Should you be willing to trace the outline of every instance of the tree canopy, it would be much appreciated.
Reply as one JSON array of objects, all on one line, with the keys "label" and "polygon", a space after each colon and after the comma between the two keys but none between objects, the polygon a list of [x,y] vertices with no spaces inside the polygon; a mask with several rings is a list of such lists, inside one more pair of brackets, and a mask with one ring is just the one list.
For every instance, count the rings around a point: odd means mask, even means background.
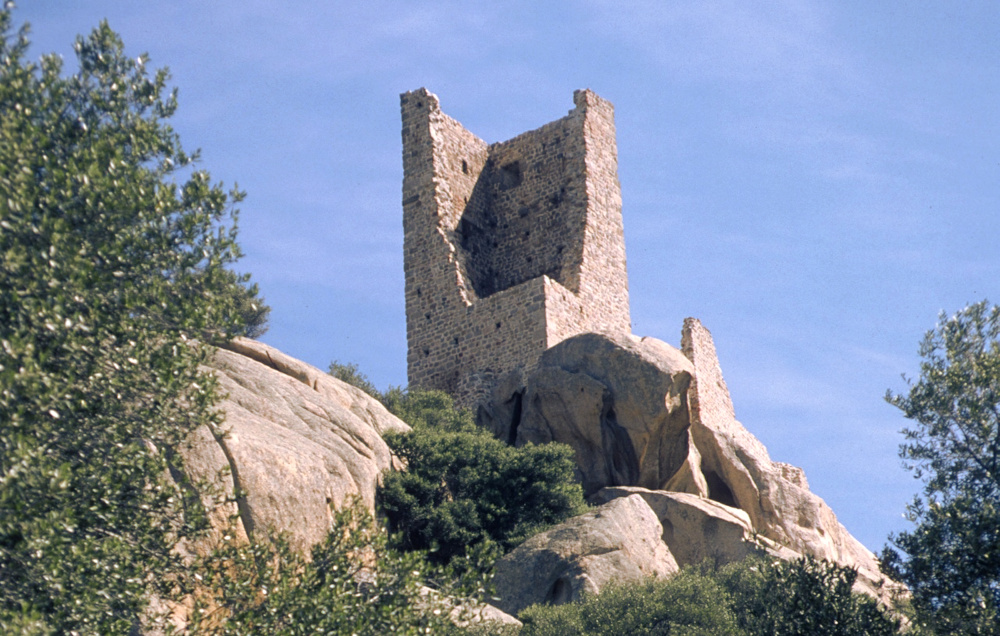
[{"label": "tree canopy", "polygon": [[572,450],[561,443],[511,447],[469,420],[420,425],[419,420],[442,403],[447,410],[451,408],[451,399],[437,391],[414,395],[421,403],[411,410],[424,412],[409,421],[418,423],[411,433],[386,435],[386,442],[407,466],[407,471],[386,473],[377,497],[398,547],[408,550],[429,550],[431,559],[441,562],[466,554],[468,547],[496,543],[505,553],[536,532],[586,510],[582,488],[576,478]]},{"label": "tree canopy", "polygon": [[453,561],[459,569],[473,562],[481,562],[487,568],[496,554],[508,551],[533,534],[587,509],[570,447],[557,443],[512,447],[494,437],[491,433],[475,424],[470,410],[457,408],[452,398],[444,392],[432,390],[406,390],[394,386],[381,393],[356,364],[333,361],[328,373],[361,389],[380,400],[388,410],[414,428],[409,434],[387,434],[385,440],[407,467],[405,471],[385,473],[378,489],[377,503],[392,533],[390,545],[404,551],[428,551],[429,560],[441,565]]},{"label": "tree canopy", "polygon": [[887,394],[887,401],[901,409],[914,424],[902,432],[906,438],[899,451],[907,466],[923,481],[923,493],[908,506],[908,517],[916,527],[891,538],[892,544],[882,555],[886,568],[911,588],[915,606],[923,619],[939,633],[1000,634],[1000,431],[1000,308],[985,301],[968,306],[951,317],[942,315],[937,326],[926,334],[920,348],[921,362],[920,375],[905,394]]},{"label": "tree canopy", "polygon": [[167,89],[168,71],[147,69],[147,56],[130,57],[106,22],[75,42],[79,70],[65,77],[60,57],[48,54],[36,64],[28,60],[28,28],[14,29],[9,2],[0,12],[0,631],[7,633],[126,633],[135,628],[151,591],[170,585],[177,558],[170,549],[198,517],[165,477],[176,469],[171,449],[193,426],[214,421],[215,381],[198,367],[208,353],[204,342],[228,337],[244,329],[233,274],[225,267],[238,259],[234,206],[243,196],[236,188],[227,191],[196,166],[197,153],[187,154],[167,121],[176,109],[176,94]]}]

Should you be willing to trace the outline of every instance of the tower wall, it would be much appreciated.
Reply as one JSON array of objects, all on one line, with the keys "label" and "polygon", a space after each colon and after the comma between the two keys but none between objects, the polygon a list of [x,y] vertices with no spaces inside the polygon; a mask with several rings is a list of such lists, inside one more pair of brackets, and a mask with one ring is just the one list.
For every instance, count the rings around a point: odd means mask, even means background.
[{"label": "tower wall", "polygon": [[441,111],[437,97],[424,89],[402,94],[404,247],[409,381],[413,387],[442,389],[454,395],[461,404],[470,405],[489,390],[501,375],[516,368],[532,369],[543,351],[568,336],[589,331],[630,331],[627,278],[612,105],[588,90],[574,93],[575,107],[566,117],[504,142],[488,145]]}]

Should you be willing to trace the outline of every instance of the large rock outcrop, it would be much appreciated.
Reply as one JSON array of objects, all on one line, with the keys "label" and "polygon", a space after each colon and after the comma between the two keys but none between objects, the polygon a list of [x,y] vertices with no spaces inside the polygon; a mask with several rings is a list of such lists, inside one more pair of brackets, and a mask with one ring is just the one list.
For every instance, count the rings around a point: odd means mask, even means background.
[{"label": "large rock outcrop", "polygon": [[[331,525],[331,508],[337,508],[355,496],[373,510],[376,485],[382,472],[393,466],[393,456],[380,435],[390,431],[406,431],[410,428],[364,392],[260,342],[239,338],[216,353],[210,364],[226,397],[219,405],[226,418],[216,431],[203,426],[195,430],[180,448],[189,483],[194,484],[213,517],[216,528],[228,530],[228,518],[238,516],[236,531],[251,538],[284,532],[294,547],[303,551],[325,537]],[[226,502],[237,492],[235,504]]]},{"label": "large rock outcrop", "polygon": [[661,539],[663,529],[654,512],[640,495],[633,495],[615,499],[596,509],[576,517],[531,538],[497,562],[494,579],[499,608],[510,614],[515,614],[530,605],[538,603],[561,604],[579,600],[583,594],[595,594],[611,581],[639,580],[651,576],[667,576],[678,572],[677,562]]},{"label": "large rock outcrop", "polygon": [[[661,521],[683,527],[684,538],[663,536],[680,563],[688,563],[706,556],[728,561],[746,553],[745,536],[753,533],[774,553],[811,555],[859,569],[860,578],[872,589],[882,579],[875,556],[846,531],[829,507],[809,489],[804,473],[794,466],[772,461],[763,445],[737,421],[709,331],[693,318],[684,322],[681,351],[655,339],[622,334],[584,334],[572,337],[545,351],[535,369],[526,374],[511,374],[499,384],[490,401],[478,409],[479,422],[515,444],[559,441],[572,446],[586,493],[599,503],[638,491],[599,491],[608,487],[638,487],[660,493],[642,493]],[[712,528],[725,531],[725,546],[713,546],[703,533]]]},{"label": "large rock outcrop", "polygon": [[682,350],[695,366],[695,379],[689,390],[692,439],[702,455],[702,471],[718,484],[724,498],[731,496],[731,501],[722,500],[712,491],[699,493],[742,509],[749,515],[755,531],[778,544],[799,552],[858,568],[861,579],[874,583],[882,579],[876,558],[839,523],[834,513],[822,499],[810,491],[803,471],[791,465],[771,460],[764,445],[736,420],[732,402],[720,368],[711,334],[698,320],[690,318],[685,321],[682,336]]},{"label": "large rock outcrop", "polygon": [[588,333],[573,337],[545,351],[536,370],[524,379],[515,374],[502,382],[492,403],[479,411],[480,423],[517,445],[555,441],[573,446],[586,495],[610,485],[633,485],[653,489],[664,489],[674,476],[695,472],[697,458],[692,458],[686,396],[695,367],[677,350],[656,339]]},{"label": "large rock outcrop", "polygon": [[601,490],[591,498],[592,503],[600,505],[621,497],[640,496],[650,507],[662,525],[663,530],[662,539],[681,567],[699,564],[707,559],[719,565],[742,560],[756,549],[750,520],[745,512],[696,495],[685,493],[649,490],[637,487],[609,487]]}]

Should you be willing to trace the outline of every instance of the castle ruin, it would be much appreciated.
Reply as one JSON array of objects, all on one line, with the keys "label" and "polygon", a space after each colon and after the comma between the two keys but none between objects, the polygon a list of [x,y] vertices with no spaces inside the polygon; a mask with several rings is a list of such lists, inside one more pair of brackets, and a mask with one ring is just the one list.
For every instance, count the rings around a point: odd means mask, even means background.
[{"label": "castle ruin", "polygon": [[587,89],[574,92],[574,108],[565,117],[504,142],[487,144],[441,111],[437,96],[422,88],[401,95],[404,180],[403,185],[404,256],[409,386],[445,390],[467,407],[486,395],[503,375],[518,368],[528,372],[535,367],[542,352],[570,336],[587,332],[630,332],[630,314],[613,105]]}]

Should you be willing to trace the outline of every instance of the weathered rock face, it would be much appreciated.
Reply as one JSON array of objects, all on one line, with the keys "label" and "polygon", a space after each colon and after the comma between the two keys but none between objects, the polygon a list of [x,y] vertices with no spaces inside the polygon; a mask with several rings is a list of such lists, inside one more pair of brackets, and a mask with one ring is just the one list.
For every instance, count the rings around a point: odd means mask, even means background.
[{"label": "weathered rock face", "polygon": [[693,494],[662,491],[654,491],[636,487],[612,487],[603,489],[591,497],[591,502],[599,505],[618,498],[636,495],[641,497],[651,508],[663,527],[662,539],[681,567],[698,564],[708,559],[719,565],[742,560],[754,551],[753,533],[749,517],[742,511]]},{"label": "weathered rock face", "polygon": [[575,450],[585,492],[590,495],[605,486],[636,485],[652,489],[663,489],[675,474],[682,473],[690,455],[686,395],[694,367],[679,351],[655,339],[626,336],[610,336],[590,333],[567,339],[544,353],[537,369],[520,384],[515,376],[502,381],[491,405],[479,411],[480,422],[514,444],[557,442],[567,443]]},{"label": "weathered rock face", "polygon": [[[699,321],[690,318],[685,321],[682,336],[682,349],[695,366],[695,379],[689,391],[692,439],[702,455],[702,469],[710,485],[708,496],[743,510],[749,515],[755,531],[778,544],[799,552],[858,568],[862,579],[877,580],[881,578],[876,558],[838,522],[834,513],[821,498],[810,492],[803,470],[787,464],[771,461],[764,446],[736,420],[731,399],[722,376],[711,334]],[[718,484],[716,493],[710,489],[713,483]]]},{"label": "weathered rock face", "polygon": [[663,528],[653,511],[640,495],[633,495],[615,499],[595,510],[573,518],[545,532],[534,536],[497,562],[494,581],[499,599],[497,606],[511,615],[535,603],[561,604],[579,600],[584,593],[594,594],[611,581],[639,580],[649,576],[667,576],[678,571],[677,562],[661,539]]},{"label": "weathered rock face", "polygon": [[[763,445],[736,420],[731,400],[721,372],[710,333],[697,320],[685,320],[681,351],[654,339],[623,335],[586,334],[570,338],[545,352],[537,368],[525,377],[510,376],[500,383],[491,401],[479,410],[479,421],[515,444],[557,441],[573,446],[586,493],[600,502],[634,491],[610,490],[595,496],[604,487],[636,486],[661,493],[642,493],[665,526],[664,539],[681,564],[693,563],[706,556],[726,560],[742,558],[748,548],[742,538],[751,532],[764,538],[774,552],[811,555],[860,569],[861,578],[872,583],[881,579],[875,557],[845,530],[827,505],[809,490],[803,471],[793,466],[772,461]],[[718,545],[709,540],[705,533],[717,532]]]},{"label": "weathered rock face", "polygon": [[[375,489],[380,473],[393,465],[393,458],[381,435],[389,431],[406,431],[410,428],[364,392],[260,342],[237,338],[226,350],[218,350],[211,364],[227,397],[220,403],[226,419],[217,431],[204,426],[194,431],[179,450],[191,483],[196,484],[217,528],[224,529],[228,518],[237,513],[240,522],[236,530],[252,537],[285,532],[296,549],[305,550],[325,537],[331,524],[331,505],[336,508],[355,495],[373,509]],[[224,501],[235,492],[240,493],[235,506]]]}]

